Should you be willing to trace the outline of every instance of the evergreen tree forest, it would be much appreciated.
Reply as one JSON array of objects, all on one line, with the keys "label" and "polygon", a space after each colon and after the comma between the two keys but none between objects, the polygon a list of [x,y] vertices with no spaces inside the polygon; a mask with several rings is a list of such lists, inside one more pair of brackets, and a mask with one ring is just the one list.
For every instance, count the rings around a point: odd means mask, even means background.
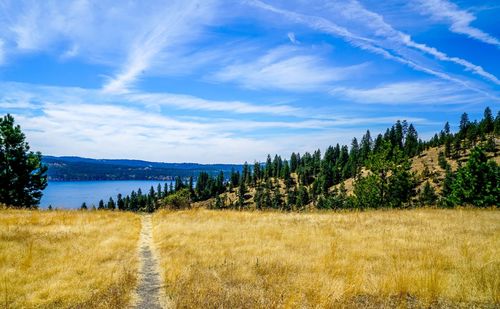
[{"label": "evergreen tree forest", "polygon": [[[493,160],[488,160],[487,153],[496,157],[498,139],[500,135],[500,111],[494,117],[490,108],[486,108],[481,121],[471,121],[465,112],[461,117],[458,132],[452,134],[449,123],[445,124],[442,130],[426,142],[421,139],[413,125],[404,121],[398,121],[383,133],[373,136],[369,130],[359,139],[353,138],[351,144],[330,146],[323,154],[319,149],[312,152],[292,153],[290,158],[285,159],[278,155],[268,155],[265,162],[244,163],[242,171],[232,171],[229,176],[222,173],[214,177],[204,172],[200,173],[196,180],[175,178],[175,184],[153,187],[145,194],[139,190],[124,197],[120,195],[115,200],[111,197],[108,202],[100,201],[97,208],[152,212],[159,208],[181,209],[188,208],[195,202],[200,202],[206,207],[214,209],[243,209],[297,211],[308,209],[341,209],[402,208],[434,205],[444,207],[467,205],[480,207],[497,206],[500,198],[499,178],[500,168]],[[433,147],[442,147],[438,160],[446,176],[438,185],[443,189],[438,193],[428,177],[423,179],[411,170],[412,159]],[[461,159],[459,167],[453,171],[448,161]],[[347,191],[345,182],[348,178],[352,180],[352,195]],[[423,170],[423,176],[430,172]]]}]

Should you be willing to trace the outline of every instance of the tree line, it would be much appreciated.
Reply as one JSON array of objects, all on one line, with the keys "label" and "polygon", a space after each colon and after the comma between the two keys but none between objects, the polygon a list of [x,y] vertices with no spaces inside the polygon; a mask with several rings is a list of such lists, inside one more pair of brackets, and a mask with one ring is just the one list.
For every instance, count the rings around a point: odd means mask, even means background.
[{"label": "tree line", "polygon": [[[233,170],[226,178],[223,172],[214,177],[204,172],[200,173],[194,186],[192,177],[183,182],[180,178],[176,179],[176,185],[169,190],[153,189],[146,195],[133,193],[125,198],[124,210],[152,211],[162,207],[169,207],[174,209],[189,208],[192,202],[212,200],[207,207],[217,209],[244,209],[252,207],[256,209],[302,210],[308,207],[320,209],[335,209],[391,207],[395,208],[428,205],[452,206],[459,205],[489,206],[498,204],[500,193],[498,182],[500,171],[496,163],[487,159],[486,152],[496,153],[495,137],[500,136],[500,113],[494,118],[490,108],[485,108],[483,120],[470,122],[466,113],[462,114],[458,132],[452,133],[448,121],[441,132],[427,141],[420,139],[414,126],[404,121],[399,121],[373,139],[369,130],[359,139],[353,138],[350,147],[338,144],[328,147],[323,155],[319,149],[311,153],[292,153],[288,160],[278,155],[268,155],[265,162],[244,163],[241,172]],[[415,173],[411,171],[411,159],[430,148],[444,146],[444,152],[439,153],[439,164],[445,171],[446,176],[442,184],[443,189],[439,195],[428,180],[417,191],[420,181]],[[456,159],[465,154],[467,149],[471,150],[468,162],[453,172],[447,160]],[[349,195],[344,182],[348,179],[353,179],[353,194]],[[111,197],[107,205],[114,206]],[[102,200],[99,205],[107,207]]]},{"label": "tree line", "polygon": [[[221,172],[216,177],[202,171],[196,179],[176,177],[174,183],[150,189],[146,194],[139,189],[125,196],[110,197],[108,201],[103,200],[89,208],[150,212],[163,207],[178,209],[190,207],[193,202],[210,201],[208,207],[217,209],[230,208],[243,209],[253,207],[257,209],[301,210],[309,207],[321,209],[401,207],[438,204],[447,207],[466,204],[478,206],[497,205],[500,194],[498,184],[500,175],[498,164],[488,160],[486,153],[496,154],[496,140],[500,135],[500,111],[494,119],[491,108],[486,108],[481,121],[470,121],[467,113],[462,114],[458,132],[452,134],[449,123],[437,134],[427,141],[420,139],[414,125],[399,120],[382,134],[373,138],[369,130],[359,139],[353,138],[350,146],[337,144],[327,148],[323,155],[319,150],[302,154],[293,152],[287,160],[278,155],[268,155],[265,162],[254,162],[252,166],[245,162],[241,171],[232,170],[228,176]],[[31,151],[23,133],[10,114],[0,119],[0,203],[22,207],[36,207],[47,184],[47,167],[42,164],[40,153]],[[411,170],[411,159],[432,147],[442,147],[443,151],[439,155],[439,165],[445,172],[439,196],[428,180],[417,190],[421,182]],[[458,170],[453,171],[448,161],[461,158],[469,152],[469,160],[463,166],[460,160]],[[352,180],[352,194],[348,194],[345,181]],[[88,205],[83,203],[81,209],[89,209]]]}]

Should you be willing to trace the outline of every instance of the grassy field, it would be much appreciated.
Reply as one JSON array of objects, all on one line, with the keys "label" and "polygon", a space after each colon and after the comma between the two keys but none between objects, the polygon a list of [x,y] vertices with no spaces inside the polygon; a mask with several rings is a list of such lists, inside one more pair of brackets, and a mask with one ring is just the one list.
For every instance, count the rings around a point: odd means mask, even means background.
[{"label": "grassy field", "polygon": [[138,240],[141,224],[139,215],[128,213],[61,211],[30,211],[0,210],[0,308],[30,308],[35,307],[112,308],[123,307],[129,304],[131,292],[136,282]]},{"label": "grassy field", "polygon": [[464,209],[452,210],[421,209],[413,210],[296,214],[245,212],[223,212],[199,210],[176,212],[161,211],[153,216],[153,236],[160,258],[160,265],[167,293],[176,307],[223,308],[253,307],[258,308],[281,307],[336,307],[427,306],[438,307],[459,306],[496,307],[500,305],[500,212],[493,210],[474,210]]}]

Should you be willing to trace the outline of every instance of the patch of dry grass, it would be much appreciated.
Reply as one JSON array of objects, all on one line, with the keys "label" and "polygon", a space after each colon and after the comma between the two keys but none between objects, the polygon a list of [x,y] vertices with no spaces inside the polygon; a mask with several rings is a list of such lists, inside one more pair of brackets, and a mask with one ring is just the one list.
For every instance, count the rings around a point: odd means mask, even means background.
[{"label": "patch of dry grass", "polygon": [[130,213],[63,211],[40,211],[0,210],[0,308],[30,308],[35,307],[112,308],[123,307],[129,302],[130,294],[136,282],[138,257],[137,252],[138,239],[141,226],[140,216]]},{"label": "patch of dry grass", "polygon": [[384,210],[361,212],[297,214],[196,210],[177,212],[162,211],[153,215],[154,239],[158,251],[167,293],[177,307],[221,308],[254,307],[260,308],[279,307],[338,307],[431,306],[435,307],[462,306],[497,307],[500,303],[500,211],[462,209],[454,210],[419,209],[415,210]]}]

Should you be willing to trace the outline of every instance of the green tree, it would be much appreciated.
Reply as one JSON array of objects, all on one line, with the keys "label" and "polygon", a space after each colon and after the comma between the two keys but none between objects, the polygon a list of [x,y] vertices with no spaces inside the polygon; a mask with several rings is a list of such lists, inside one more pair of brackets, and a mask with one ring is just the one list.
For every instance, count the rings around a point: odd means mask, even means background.
[{"label": "green tree", "polygon": [[303,209],[309,202],[309,195],[306,187],[302,185],[300,185],[297,192],[296,197],[296,204],[298,209]]},{"label": "green tree", "polygon": [[437,200],[437,196],[434,189],[430,184],[427,180],[419,196],[419,202],[421,206],[424,206],[435,205],[435,204]]},{"label": "green tree", "polygon": [[290,167],[291,173],[295,173],[298,166],[298,156],[294,152],[291,154],[290,163]]},{"label": "green tree", "polygon": [[371,174],[362,178],[355,182],[354,192],[356,203],[357,208],[377,208],[383,206],[385,201],[385,193],[387,190],[387,185],[382,179],[379,175]]},{"label": "green tree", "polygon": [[498,205],[500,201],[500,189],[498,185],[500,177],[500,168],[493,160],[489,162],[483,149],[479,147],[475,147],[471,152],[467,164],[457,170],[452,186],[451,194],[449,199],[453,205],[461,205],[468,204],[483,207],[493,205]]},{"label": "green tree", "polygon": [[494,120],[491,109],[488,107],[485,108],[483,119],[480,124],[481,128],[483,133],[488,133],[493,132],[494,128]]},{"label": "green tree", "polygon": [[500,136],[500,110],[497,114],[496,118],[495,116],[494,127],[494,134],[498,136],[499,134]]},{"label": "green tree", "polygon": [[43,191],[47,185],[47,167],[42,164],[42,156],[40,152],[31,152],[28,144],[25,140],[25,136],[22,132],[20,126],[15,124],[14,118],[9,114],[0,119],[0,203],[16,207],[38,207]]},{"label": "green tree", "polygon": [[239,209],[242,209],[244,206],[245,202],[246,186],[244,181],[240,181],[240,183],[238,191],[238,205]]},{"label": "green tree", "polygon": [[110,197],[108,202],[107,205],[107,209],[111,210],[115,210],[116,206],[116,205],[112,197]]},{"label": "green tree", "polygon": [[82,210],[87,210],[88,208],[85,202],[83,202],[80,208]]},{"label": "green tree", "polygon": [[371,136],[371,134],[369,130],[367,130],[365,134],[362,138],[361,140],[360,151],[360,157],[361,163],[364,163],[368,158],[372,148],[372,144],[373,142]]},{"label": "green tree", "polygon": [[354,192],[357,204],[359,208],[376,207],[399,207],[410,202],[411,198],[415,193],[416,182],[413,175],[410,170],[411,163],[396,146],[393,150],[390,142],[386,140],[378,152],[373,154],[368,162],[367,166],[371,174],[356,181],[354,187]]},{"label": "green tree", "polygon": [[261,166],[260,162],[255,161],[257,162],[254,163],[253,172],[253,176],[254,174],[253,180],[254,178],[254,185],[256,185],[259,181],[261,178]]},{"label": "green tree", "polygon": [[184,188],[180,190],[168,195],[167,197],[162,200],[160,204],[164,207],[172,209],[186,209],[190,207],[191,201],[191,193],[189,189],[188,188]]},{"label": "green tree", "polygon": [[416,130],[413,125],[414,124],[410,124],[408,128],[405,140],[404,149],[405,149],[405,153],[408,157],[412,157],[416,155],[418,152],[418,135]]},{"label": "green tree", "polygon": [[122,199],[122,194],[118,194],[117,196],[117,200],[116,205],[117,203],[117,207],[119,210],[123,210],[127,209],[125,207],[125,202],[123,198]]},{"label": "green tree", "polygon": [[459,135],[461,139],[464,139],[466,137],[467,131],[470,125],[470,120],[469,122],[468,114],[464,112],[461,116],[459,128]]}]

